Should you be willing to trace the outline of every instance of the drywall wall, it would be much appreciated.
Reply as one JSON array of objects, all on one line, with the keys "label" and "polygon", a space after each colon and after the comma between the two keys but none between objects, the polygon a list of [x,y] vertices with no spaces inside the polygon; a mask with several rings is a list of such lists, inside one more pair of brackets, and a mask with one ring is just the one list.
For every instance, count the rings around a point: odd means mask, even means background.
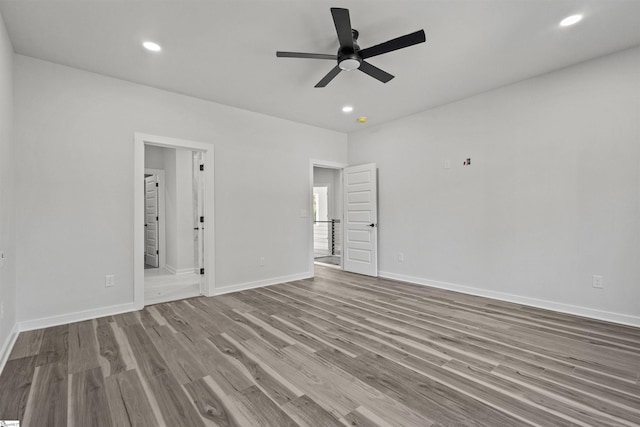
[{"label": "drywall wall", "polygon": [[[346,135],[122,81],[22,56],[16,54],[14,62],[16,139],[17,143],[17,187],[18,315],[20,322],[51,317],[50,322],[84,310],[90,315],[106,307],[128,304],[133,301],[133,179],[134,131],[213,144],[215,155],[215,189],[210,196],[215,198],[215,286],[221,291],[309,274],[310,215],[301,218],[301,210],[310,211],[309,158],[346,163]],[[116,274],[116,287],[104,288],[104,274]],[[265,257],[265,266],[259,266],[259,257]]]},{"label": "drywall wall", "polygon": [[15,204],[14,181],[15,147],[13,131],[13,48],[9,40],[1,14],[0,16],[0,252],[4,253],[4,259],[0,259],[0,309],[2,316],[0,320],[0,370],[8,349],[16,319],[16,280],[15,263],[16,255],[15,232]]},{"label": "drywall wall", "polygon": [[175,166],[176,174],[176,226],[177,255],[175,267],[177,273],[193,273],[194,269],[194,221],[193,206],[194,202],[193,197],[193,152],[189,150],[177,149],[175,153],[176,162]]},{"label": "drywall wall", "polygon": [[178,260],[178,199],[177,201],[178,186],[177,182],[178,178],[176,160],[176,149],[163,149],[163,155],[165,175],[165,220],[166,242],[166,266],[170,271],[175,272],[177,266]]},{"label": "drywall wall", "polygon": [[330,199],[328,216],[333,219],[342,219],[342,207],[343,203],[342,196],[342,183],[340,177],[340,170],[320,167],[314,167],[314,185],[325,184],[323,185],[329,184],[329,192],[328,196]]},{"label": "drywall wall", "polygon": [[158,146],[149,145],[145,145],[145,168],[152,169],[165,170],[164,157],[164,153],[167,148]]},{"label": "drywall wall", "polygon": [[166,216],[166,229],[167,235],[166,246],[167,256],[166,261],[167,267],[172,273],[193,272],[194,267],[193,218],[192,151],[180,149],[162,148],[164,157],[166,188],[165,196]]},{"label": "drywall wall", "polygon": [[[376,162],[379,169],[379,264],[382,275],[462,290],[640,324],[640,48],[635,48],[522,82],[349,135],[349,164]],[[604,275],[604,289],[592,288],[593,275]],[[471,166],[462,166],[465,158],[471,157]],[[404,253],[404,262],[399,261],[398,252]],[[444,161],[450,161],[451,168],[445,169]]]}]

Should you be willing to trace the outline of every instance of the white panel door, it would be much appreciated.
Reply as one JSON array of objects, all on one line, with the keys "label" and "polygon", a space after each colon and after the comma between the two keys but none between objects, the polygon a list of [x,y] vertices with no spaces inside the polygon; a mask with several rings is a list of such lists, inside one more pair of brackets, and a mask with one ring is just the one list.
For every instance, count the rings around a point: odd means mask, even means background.
[{"label": "white panel door", "polygon": [[375,163],[344,168],[343,174],[344,184],[344,235],[343,268],[346,271],[377,277],[378,273],[377,260],[377,176]]},{"label": "white panel door", "polygon": [[153,175],[145,178],[145,264],[155,267],[159,267],[158,242],[158,195],[157,176]]}]

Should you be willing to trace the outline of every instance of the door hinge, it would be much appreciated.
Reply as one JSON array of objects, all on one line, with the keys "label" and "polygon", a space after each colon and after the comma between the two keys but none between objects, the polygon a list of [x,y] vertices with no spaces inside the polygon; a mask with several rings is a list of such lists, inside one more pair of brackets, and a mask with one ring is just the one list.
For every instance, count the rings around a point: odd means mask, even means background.
[{"label": "door hinge", "polygon": [[201,164],[200,167],[200,171],[204,171],[204,164]]},{"label": "door hinge", "polygon": [[205,270],[204,268],[200,268],[200,274],[203,275],[205,274]]},{"label": "door hinge", "polygon": [[157,215],[156,217],[156,221],[159,221],[159,217]]},{"label": "door hinge", "polygon": [[204,216],[200,216],[200,223],[204,223]]},{"label": "door hinge", "polygon": [[158,255],[159,254],[159,250],[156,250],[156,254]]},{"label": "door hinge", "polygon": [[159,187],[159,185],[156,181],[155,186],[158,187]]}]

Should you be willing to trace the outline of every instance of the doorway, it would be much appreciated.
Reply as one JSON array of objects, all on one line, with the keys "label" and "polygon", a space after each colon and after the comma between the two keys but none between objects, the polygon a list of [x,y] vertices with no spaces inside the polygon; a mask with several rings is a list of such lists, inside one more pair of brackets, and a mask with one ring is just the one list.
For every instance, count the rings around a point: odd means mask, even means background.
[{"label": "doorway", "polygon": [[313,169],[313,207],[312,205],[314,262],[340,268],[342,267],[342,226],[342,173],[341,169],[335,169],[316,166]]},{"label": "doorway", "polygon": [[149,135],[135,134],[135,175],[140,177],[135,182],[135,228],[134,298],[136,307],[201,295],[212,295],[214,291],[213,268],[213,152],[212,145]]},{"label": "doorway", "polygon": [[[176,147],[163,147],[145,143],[145,173],[144,216],[145,253],[144,290],[145,304],[159,303],[202,295],[202,276],[200,272],[203,259],[204,241],[200,219],[204,218],[202,214],[203,196],[201,175],[202,155],[200,151]],[[161,195],[163,200],[162,207],[160,201]],[[164,238],[161,245],[160,237]]]},{"label": "doorway", "polygon": [[342,188],[342,169],[348,165],[328,161],[311,159],[310,164],[310,201],[310,222],[309,271],[313,276],[316,265],[323,265],[342,270],[342,241],[343,237],[342,222],[342,207],[343,203]]},{"label": "doorway", "polygon": [[[313,275],[315,264],[323,264],[346,271],[376,277],[378,276],[377,247],[378,224],[377,205],[377,168],[375,164],[364,164],[356,166],[349,166],[342,164],[317,160],[310,160],[310,190],[311,220],[310,265],[309,270]],[[334,226],[332,235],[330,226]],[[326,263],[327,259],[333,263]]]}]

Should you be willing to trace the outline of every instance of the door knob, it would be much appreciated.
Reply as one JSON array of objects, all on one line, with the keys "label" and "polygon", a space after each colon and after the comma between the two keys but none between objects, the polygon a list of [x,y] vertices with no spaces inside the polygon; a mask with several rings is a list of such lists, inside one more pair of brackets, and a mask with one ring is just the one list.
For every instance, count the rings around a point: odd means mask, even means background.
[{"label": "door knob", "polygon": [[373,223],[372,223],[368,225],[370,226],[369,227],[373,228],[377,225]]}]

